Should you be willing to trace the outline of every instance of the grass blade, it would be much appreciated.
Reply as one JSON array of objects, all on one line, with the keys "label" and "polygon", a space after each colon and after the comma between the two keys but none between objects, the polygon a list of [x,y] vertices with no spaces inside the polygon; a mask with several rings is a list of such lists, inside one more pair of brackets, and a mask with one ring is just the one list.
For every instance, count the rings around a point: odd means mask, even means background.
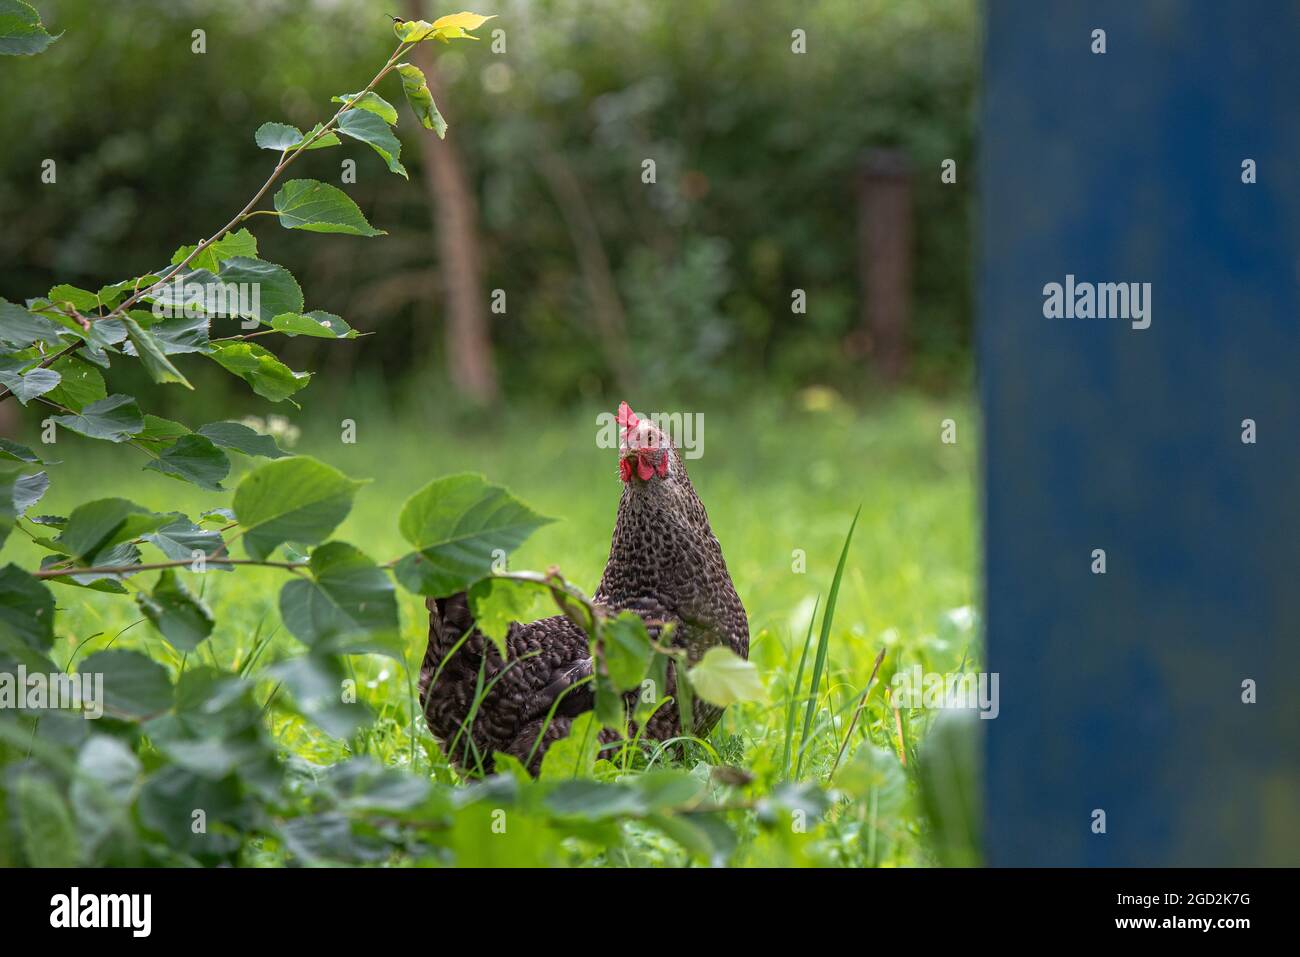
[{"label": "grass blade", "polygon": [[851,541],[861,509],[859,505],[845,540],[828,596],[828,601],[823,615],[821,629],[810,687],[811,693],[805,713],[800,750],[796,764],[795,779],[799,778],[817,699],[817,691],[824,668],[836,603]]},{"label": "grass blade", "polygon": [[858,699],[852,719],[843,741],[838,751],[836,759],[828,776],[828,783],[835,773],[848,745],[868,696],[875,682],[877,675],[885,657],[886,649],[882,648],[875,660],[874,667],[867,684]]},{"label": "grass blade", "polygon": [[808,653],[811,643],[821,594],[817,595],[810,620],[795,679],[787,709],[784,746],[781,764],[783,778],[789,780],[792,742],[798,697],[801,687]]}]

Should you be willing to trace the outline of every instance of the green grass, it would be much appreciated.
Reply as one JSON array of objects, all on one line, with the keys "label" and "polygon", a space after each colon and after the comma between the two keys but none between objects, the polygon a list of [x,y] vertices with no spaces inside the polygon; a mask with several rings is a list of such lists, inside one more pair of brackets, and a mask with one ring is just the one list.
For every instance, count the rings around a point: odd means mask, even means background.
[{"label": "green grass", "polygon": [[[769,406],[705,409],[704,455],[687,463],[750,618],[752,654],[768,690],[769,701],[730,708],[709,741],[720,762],[747,768],[759,790],[776,786],[797,765],[799,779],[826,781],[880,649],[888,651],[883,668],[857,723],[836,778],[864,788],[869,798],[833,809],[829,822],[796,841],[754,830],[737,851],[736,863],[917,864],[934,862],[913,766],[928,720],[920,712],[895,716],[882,697],[892,673],[918,662],[931,671],[971,669],[981,660],[971,609],[977,599],[974,414],[968,401],[898,397],[861,409],[836,404],[818,411]],[[620,489],[614,452],[596,446],[596,408],[584,414],[530,416],[520,410],[485,427],[454,431],[430,421],[378,412],[355,413],[357,443],[343,445],[339,421],[303,417],[296,451],[312,454],[355,477],[371,479],[336,536],[383,562],[404,552],[396,521],[403,501],[432,477],[478,470],[557,522],[538,531],[511,559],[512,569],[556,567],[589,594],[603,569]],[[451,779],[421,720],[411,721],[411,682],[424,650],[427,620],[421,599],[401,593],[408,675],[387,658],[350,658],[362,694],[379,719],[350,743],[330,739],[286,710],[267,709],[272,730],[283,750],[320,765],[363,751],[390,765]],[[64,434],[53,450],[52,487],[36,512],[63,514],[85,499],[121,495],[147,506],[196,512],[229,503],[229,494],[209,493],[147,471],[142,453]],[[264,568],[186,577],[217,615],[217,630],[194,654],[204,662],[256,674],[296,646],[279,624],[276,599],[285,574]],[[181,659],[144,623],[131,599],[55,585],[60,609],[53,657],[60,666],[107,646],[141,649],[175,668]],[[580,842],[570,844],[571,863],[679,863],[674,845],[649,828],[626,824],[628,842],[616,852]],[[15,533],[4,559],[34,568],[41,551]],[[828,601],[840,551],[860,506],[836,599]],[[940,443],[941,422],[948,417],[960,423],[957,445]],[[705,749],[692,749],[686,761],[713,760]],[[831,612],[827,623],[812,621],[814,606]]]}]

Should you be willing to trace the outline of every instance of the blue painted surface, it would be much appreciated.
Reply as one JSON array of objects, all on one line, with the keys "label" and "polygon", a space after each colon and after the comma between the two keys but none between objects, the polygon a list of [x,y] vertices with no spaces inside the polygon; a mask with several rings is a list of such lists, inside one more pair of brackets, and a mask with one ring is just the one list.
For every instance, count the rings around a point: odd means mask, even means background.
[{"label": "blue painted surface", "polygon": [[[1072,4],[996,0],[988,5],[982,126],[979,363],[985,421],[987,635],[989,668],[1001,674],[1001,716],[986,723],[986,857],[994,865],[1300,864],[1300,3],[1141,2]],[[1084,282],[1152,282],[1152,324],[1143,331],[1120,320],[1043,318],[1043,286],[1069,274]],[[1093,548],[1106,549],[1107,574],[1090,573]],[[1257,184],[1241,183],[1242,159],[1258,162]],[[1241,421],[1256,420],[1258,444],[1243,445]],[[1242,704],[1241,683],[1258,682],[1258,704]],[[1090,832],[1094,808],[1107,812],[1107,834]],[[1106,30],[1106,54],[1089,51],[1096,28]]]}]

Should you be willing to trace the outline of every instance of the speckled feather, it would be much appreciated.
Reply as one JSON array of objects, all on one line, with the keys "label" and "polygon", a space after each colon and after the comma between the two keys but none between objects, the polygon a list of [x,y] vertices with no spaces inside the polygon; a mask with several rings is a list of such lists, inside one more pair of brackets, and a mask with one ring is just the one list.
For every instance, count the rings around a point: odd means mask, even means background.
[{"label": "speckled feather", "polygon": [[[444,599],[429,599],[430,638],[420,675],[419,694],[431,731],[454,762],[462,769],[492,771],[495,750],[516,756],[536,775],[549,744],[567,735],[574,718],[595,706],[590,682],[564,692],[593,670],[585,633],[563,615],[510,626],[506,639],[508,661],[474,626],[464,593]],[[647,480],[634,476],[624,483],[607,563],[593,600],[612,613],[630,609],[644,618],[653,637],[672,622],[672,644],[686,649],[689,662],[696,663],[708,648],[721,643],[747,659],[749,638],[746,614],[729,575],[722,552],[676,448],[653,425],[641,419],[640,432],[657,443],[653,455],[665,457],[666,471]],[[651,717],[641,738],[662,741],[681,734],[678,710],[671,702]],[[692,732],[702,738],[717,723],[721,709],[697,703]],[[479,688],[491,686],[470,723],[469,716]],[[600,734],[603,743],[615,742],[619,736],[608,728]],[[675,678],[670,665],[667,694],[675,694]],[[549,725],[545,720],[557,697],[561,700]]]}]

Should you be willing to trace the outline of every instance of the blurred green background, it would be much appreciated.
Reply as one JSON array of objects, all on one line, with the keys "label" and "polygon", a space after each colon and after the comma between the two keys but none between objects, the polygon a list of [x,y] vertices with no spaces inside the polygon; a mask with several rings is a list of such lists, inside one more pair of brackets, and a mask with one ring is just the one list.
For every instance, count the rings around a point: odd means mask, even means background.
[{"label": "blurred green background", "polygon": [[[782,395],[816,384],[852,397],[872,393],[878,382],[862,317],[857,186],[864,153],[878,147],[903,148],[912,161],[914,221],[910,382],[932,392],[970,384],[970,194],[967,188],[978,43],[971,0],[825,0],[800,4],[773,0],[536,0],[470,5],[493,14],[478,43],[436,44],[435,96],[451,127],[445,149],[413,121],[391,76],[379,91],[402,108],[398,130],[411,182],[393,177],[362,143],[307,154],[292,173],[339,183],[341,158],[356,159],[357,183],[344,186],[386,238],[368,239],[295,233],[255,219],[262,257],[290,267],[306,290],[308,308],[328,309],[375,336],[350,344],[292,340],[280,352],[290,365],[348,379],[394,407],[464,397],[453,376],[469,363],[485,364],[498,386],[474,396],[552,405],[624,397],[657,410],[758,392]],[[388,14],[437,16],[462,7],[399,0],[132,0],[111,6],[87,0],[44,0],[39,6],[47,26],[67,34],[40,57],[6,60],[5,89],[30,93],[0,97],[0,123],[9,132],[0,163],[0,293],[15,302],[43,294],[58,281],[92,289],[163,265],[176,247],[207,235],[237,211],[263,181],[275,158],[253,145],[253,130],[268,120],[308,127],[332,115],[331,95],[360,89],[394,46]],[[421,171],[430,148],[440,148],[467,187],[469,225],[444,223]],[[490,342],[467,358],[447,343],[456,282],[470,282],[471,316]],[[255,411],[260,402],[214,367],[198,390],[205,412],[225,389],[232,414]],[[477,280],[440,250],[438,233],[479,260]],[[300,397],[315,409],[341,398],[318,384]],[[957,160],[961,186],[940,184],[943,159]],[[56,160],[57,184],[40,183],[41,163]],[[807,53],[792,53],[791,30],[806,31]],[[794,289],[807,292],[807,314],[790,311]],[[192,30],[206,31],[206,54],[192,53]],[[490,312],[492,290],[504,290],[506,314]],[[640,180],[646,158],[656,160],[656,184]]]}]

